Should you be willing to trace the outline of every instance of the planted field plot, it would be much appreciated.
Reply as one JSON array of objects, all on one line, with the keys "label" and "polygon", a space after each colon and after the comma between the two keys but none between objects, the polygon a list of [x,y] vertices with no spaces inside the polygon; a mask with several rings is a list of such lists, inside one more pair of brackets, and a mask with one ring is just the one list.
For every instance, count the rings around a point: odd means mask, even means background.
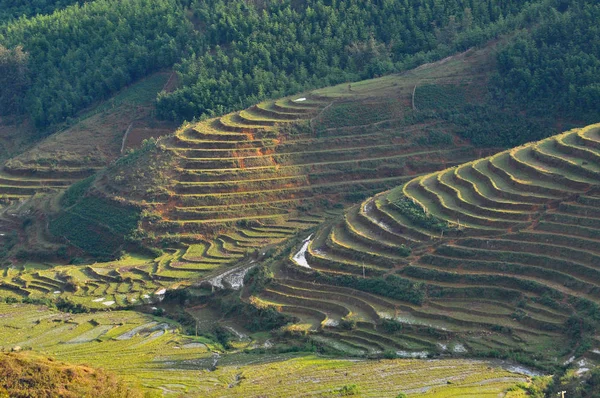
[{"label": "planted field plot", "polygon": [[180,252],[174,252],[154,260],[141,257],[129,257],[109,263],[97,263],[85,266],[56,266],[52,264],[26,264],[18,268],[4,268],[0,277],[0,297],[28,297],[34,299],[45,298],[82,306],[91,309],[112,309],[153,302],[159,298],[156,293],[165,288],[183,281],[195,281],[209,274],[212,268],[191,266],[187,268],[178,264]]},{"label": "planted field plot", "polygon": [[356,361],[285,354],[245,353],[219,354],[217,347],[208,339],[181,335],[177,330],[178,325],[167,320],[130,311],[99,312],[91,314],[69,314],[53,311],[39,305],[17,304],[0,304],[0,348],[7,350],[18,347],[49,355],[59,360],[76,364],[87,364],[115,372],[133,386],[162,393],[165,396],[188,396],[209,397],[239,396],[250,397],[267,395],[277,397],[336,394],[341,391],[351,389],[363,396],[396,396],[399,392],[412,393],[428,392],[426,396],[447,396],[435,394],[477,392],[477,396],[495,396],[520,382],[527,382],[529,377],[503,370],[498,363],[467,360],[418,361],[414,360]]},{"label": "planted field plot", "polygon": [[[52,263],[27,261],[19,265],[5,266],[0,272],[0,299],[12,297],[59,300],[93,309],[120,308],[157,301],[156,292],[171,287],[195,284],[202,280],[211,280],[230,271],[234,274],[228,280],[235,277],[237,268],[244,261],[264,255],[264,246],[278,243],[296,234],[301,230],[313,227],[323,221],[322,217],[308,215],[291,219],[276,226],[255,224],[218,235],[212,241],[205,241],[201,236],[194,234],[168,235],[179,248],[166,250],[164,254],[156,258],[128,255],[119,260],[87,265],[59,265]],[[1,230],[0,241],[8,247],[18,238],[11,233],[12,224],[0,223]],[[241,288],[241,281],[237,281],[236,288]],[[222,283],[217,283],[217,287],[223,288]]]},{"label": "planted field plot", "polygon": [[[291,254],[288,263],[278,271],[277,278],[260,295],[261,300],[298,316],[328,337],[368,354],[393,350],[399,355],[426,355],[438,352],[507,352],[512,349],[540,361],[572,356],[576,347],[568,339],[573,317],[594,319],[600,296],[600,125],[592,125],[445,170],[417,177],[402,186],[375,196],[346,212],[343,218],[322,227]],[[592,339],[590,351],[598,348],[600,342]]]},{"label": "planted field plot", "polygon": [[212,363],[207,342],[201,338],[188,338],[176,332],[178,325],[161,318],[156,318],[130,311],[99,312],[91,314],[68,314],[50,310],[43,306],[22,304],[0,304],[0,347],[5,350],[17,347],[47,354],[64,361],[77,364],[88,364],[113,371],[133,386],[139,386],[149,390],[176,395],[192,391],[202,383],[197,376]]},{"label": "planted field plot", "polygon": [[[156,302],[160,299],[166,289],[196,284],[203,280],[218,288],[223,288],[222,278],[229,283],[235,279],[234,287],[238,290],[243,284],[242,280],[248,267],[249,256],[259,257],[265,253],[261,251],[264,246],[277,243],[294,235],[301,229],[317,225],[323,219],[306,217],[305,219],[297,219],[276,227],[253,227],[241,228],[231,233],[220,235],[210,242],[205,242],[197,236],[175,236],[181,249],[167,249],[163,255],[154,259],[141,256],[126,256],[119,260],[88,265],[62,265],[28,262],[18,266],[8,266],[0,271],[0,300],[10,297],[15,298],[48,299],[73,305],[80,305],[89,309],[115,309]],[[5,241],[10,242],[11,236],[6,239],[0,236],[0,242]]]},{"label": "planted field plot", "polygon": [[519,382],[528,380],[524,376],[508,372],[499,368],[491,367],[485,362],[457,360],[441,361],[396,360],[374,361],[357,361],[340,360],[308,356],[279,361],[271,361],[241,368],[233,366],[224,366],[216,371],[214,377],[219,383],[203,386],[201,395],[207,397],[251,397],[330,396],[395,397],[402,393],[425,397],[460,396],[497,397]]},{"label": "planted field plot", "polygon": [[87,168],[84,170],[74,168],[66,169],[61,171],[41,169],[34,176],[28,171],[21,170],[16,168],[12,169],[6,167],[0,170],[0,202],[7,203],[17,200],[26,198],[39,192],[48,192],[56,190],[64,189],[78,179],[86,176],[94,172],[94,169]]}]

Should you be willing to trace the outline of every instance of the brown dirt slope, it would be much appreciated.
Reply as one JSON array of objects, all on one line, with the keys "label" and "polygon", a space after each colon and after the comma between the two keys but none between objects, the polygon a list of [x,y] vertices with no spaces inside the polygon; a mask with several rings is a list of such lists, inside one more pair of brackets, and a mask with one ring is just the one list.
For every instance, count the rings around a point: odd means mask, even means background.
[{"label": "brown dirt slope", "polygon": [[107,372],[86,366],[76,365],[71,365],[48,358],[18,353],[0,353],[0,398],[11,398],[62,397],[69,398],[92,397],[103,398],[142,397],[141,393],[128,388],[113,375]]}]

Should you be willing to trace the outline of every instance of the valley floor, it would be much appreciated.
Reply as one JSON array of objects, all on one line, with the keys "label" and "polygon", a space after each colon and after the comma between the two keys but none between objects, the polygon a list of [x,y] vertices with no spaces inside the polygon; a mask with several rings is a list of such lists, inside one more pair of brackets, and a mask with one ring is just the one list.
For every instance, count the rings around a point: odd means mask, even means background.
[{"label": "valley floor", "polygon": [[224,355],[209,339],[181,335],[178,325],[166,319],[129,311],[100,312],[85,314],[65,314],[34,304],[0,304],[0,347],[4,350],[32,350],[74,364],[87,364],[114,372],[133,385],[168,396],[224,397],[229,396],[257,397],[322,396],[355,395],[369,397],[396,397],[400,392],[425,397],[475,396],[482,397],[503,396],[508,389],[521,382],[528,382],[528,376],[503,369],[502,364],[484,361],[460,359],[424,360],[410,359],[374,360],[339,359],[303,353],[278,354],[273,351],[260,350],[260,354],[253,353],[253,349],[269,346],[268,339],[258,347],[258,340],[234,343],[237,349]]}]

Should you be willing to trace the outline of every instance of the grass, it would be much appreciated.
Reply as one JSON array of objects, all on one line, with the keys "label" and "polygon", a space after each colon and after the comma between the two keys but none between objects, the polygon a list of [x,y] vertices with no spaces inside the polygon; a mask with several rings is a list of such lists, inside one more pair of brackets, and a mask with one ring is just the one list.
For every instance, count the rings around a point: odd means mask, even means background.
[{"label": "grass", "polygon": [[142,397],[141,392],[129,388],[113,374],[86,366],[76,366],[58,362],[53,359],[37,355],[18,353],[1,353],[0,358],[0,395],[5,396],[29,396],[32,392],[31,386],[35,386],[37,391],[41,391],[50,396],[76,397],[81,396],[105,396]]},{"label": "grass", "polygon": [[[507,378],[505,385],[501,382],[493,384],[489,391],[497,394],[518,381],[519,377],[495,369],[481,377],[465,377],[461,375],[477,368],[477,362],[470,363],[466,362],[441,363],[436,372],[418,372],[423,362],[411,360],[384,361],[373,363],[353,362],[314,357],[302,357],[282,362],[270,363],[254,366],[242,372],[244,379],[229,392],[211,390],[207,388],[204,392],[206,397],[217,396],[259,396],[268,392],[270,396],[310,396],[339,395],[341,391],[356,391],[358,396],[372,397],[395,396],[401,392],[413,393],[428,385],[442,384],[451,379],[458,385],[450,387],[455,390],[474,391],[488,380]],[[236,374],[234,368],[226,368],[221,371],[221,375],[230,375],[221,385],[226,386],[228,380],[235,380]],[[280,379],[283,374],[294,374],[293,378]],[[436,394],[443,393],[446,387],[437,387]],[[251,383],[255,380],[261,380],[259,384]],[[382,376],[374,378],[374,373]],[[438,396],[433,393],[428,396]],[[425,376],[420,378],[417,374]]]},{"label": "grass", "polygon": [[104,263],[96,263],[91,266],[80,266],[49,264],[34,264],[18,270],[8,268],[3,271],[0,281],[4,287],[0,291],[0,297],[11,297],[55,300],[59,299],[78,304],[90,309],[122,308],[147,301],[145,297],[151,297],[154,291],[162,287],[167,287],[180,281],[195,280],[217,268],[222,263],[209,261],[195,262],[187,262],[180,258],[180,253],[166,255],[156,260],[140,255],[127,255],[118,260]]},{"label": "grass", "polygon": [[[176,384],[191,380],[198,371],[179,369],[180,376],[175,372],[168,369],[168,365],[160,365],[169,360],[179,363],[195,358],[209,356],[206,346],[184,349],[179,348],[195,340],[170,332],[158,335],[156,331],[142,330],[130,338],[121,338],[129,331],[152,322],[165,322],[165,320],[143,315],[131,311],[103,312],[92,314],[68,315],[31,305],[11,305],[1,304],[0,311],[5,318],[0,328],[2,347],[9,348],[19,345],[71,363],[88,363],[117,373],[125,380],[133,385],[160,391],[160,387],[170,383]],[[164,324],[171,329],[176,329],[176,325]]]}]

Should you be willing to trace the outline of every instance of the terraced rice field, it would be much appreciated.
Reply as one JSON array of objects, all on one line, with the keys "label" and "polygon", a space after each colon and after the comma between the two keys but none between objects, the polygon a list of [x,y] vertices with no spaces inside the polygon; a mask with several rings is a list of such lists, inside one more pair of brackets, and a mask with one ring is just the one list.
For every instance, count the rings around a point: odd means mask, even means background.
[{"label": "terraced rice field", "polygon": [[[435,352],[499,352],[512,348],[534,355],[545,351],[556,357],[569,357],[571,351],[564,345],[564,326],[569,316],[587,306],[600,303],[600,125],[592,125],[441,171],[420,176],[399,187],[370,198],[346,212],[343,218],[327,223],[290,256],[288,263],[278,271],[276,280],[260,294],[260,299],[298,317],[312,329],[321,331],[324,339],[332,339],[364,354],[395,350],[400,355],[419,355]],[[379,295],[372,293],[374,285],[359,281],[364,278],[399,283],[414,296]],[[395,319],[403,324],[402,332],[386,334],[382,325],[385,319]],[[356,329],[346,330],[338,325],[349,318],[356,321]],[[594,340],[592,350],[600,347],[600,341]],[[362,291],[352,288],[362,283]],[[596,360],[590,351],[587,359]]]},{"label": "terraced rice field", "polygon": [[179,265],[181,252],[172,252],[156,259],[129,257],[118,261],[81,266],[57,266],[50,264],[26,262],[23,266],[3,269],[0,279],[0,297],[20,297],[62,299],[94,309],[112,309],[153,302],[159,298],[156,293],[164,289],[184,282],[188,284],[211,274],[219,264],[201,264],[194,263]]},{"label": "terraced rice field", "polygon": [[[206,240],[198,234],[169,235],[177,244],[179,248],[167,249],[161,257],[153,258],[136,255],[128,255],[121,259],[109,262],[84,265],[62,265],[31,260],[15,265],[7,265],[0,272],[0,298],[19,297],[62,299],[94,309],[118,308],[147,303],[156,299],[153,294],[165,288],[194,285],[203,280],[223,279],[218,275],[227,274],[226,281],[235,280],[248,266],[250,261],[262,257],[266,246],[277,243],[294,235],[300,230],[318,225],[325,218],[308,214],[303,217],[292,218],[276,226],[256,226],[240,227],[233,231],[220,234],[212,240]],[[10,218],[6,217],[0,224],[0,243],[13,239],[10,235],[15,225],[8,223]],[[28,243],[35,239],[37,247],[47,240],[43,237],[28,237]],[[222,282],[217,282],[216,287],[222,287]]]},{"label": "terraced rice field", "polygon": [[438,397],[476,391],[479,396],[495,397],[517,383],[527,381],[527,377],[504,370],[497,364],[482,361],[456,360],[418,361],[414,360],[354,361],[288,354],[219,354],[218,348],[207,339],[180,335],[176,324],[164,319],[127,311],[98,312],[90,314],[67,314],[50,310],[43,306],[20,304],[0,304],[0,349],[19,347],[36,351],[70,363],[88,364],[115,372],[132,385],[159,392],[167,396],[182,396],[215,397],[234,396],[255,397],[268,395],[273,397],[296,396],[319,396],[324,393],[337,394],[344,386],[356,388],[362,396],[396,396],[399,392],[414,393],[426,392],[425,397]]},{"label": "terraced rice field", "polygon": [[[237,278],[238,274],[243,276],[244,270],[264,254],[265,246],[279,242],[292,236],[302,229],[316,226],[324,218],[310,215],[301,218],[295,218],[277,226],[251,226],[219,235],[213,241],[208,241],[197,235],[176,235],[177,242],[183,242],[178,249],[166,249],[164,254],[156,258],[151,258],[138,255],[128,255],[121,259],[110,262],[85,265],[58,265],[50,263],[27,261],[20,265],[8,266],[0,272],[0,298],[11,297],[19,297],[63,299],[94,309],[119,308],[156,301],[155,293],[165,289],[198,284],[202,280],[215,281],[212,285],[222,288],[223,275],[230,275],[223,278],[229,283]],[[1,243],[5,236],[0,236]]]},{"label": "terraced rice field", "polygon": [[[218,371],[220,378],[231,382],[228,389],[211,387],[202,390],[202,397],[259,397],[263,396],[276,397],[305,396],[313,397],[355,395],[363,397],[396,397],[400,392],[421,397],[440,397],[461,396],[496,397],[521,380],[527,380],[521,375],[513,374],[501,369],[484,368],[485,362],[457,360],[439,361],[397,360],[375,361],[360,361],[356,362],[309,356],[239,368],[232,366],[225,366]],[[353,391],[354,394],[343,393]]]},{"label": "terraced rice field", "polygon": [[[242,111],[184,127],[160,144],[176,158],[166,193],[146,202],[160,219],[144,223],[144,227],[157,237],[172,242],[198,245],[182,256],[183,260],[194,259],[184,266],[194,268],[200,260],[201,267],[242,257],[247,252],[280,242],[302,230],[315,226],[341,206],[332,206],[347,201],[353,202],[406,181],[412,176],[438,169],[441,164],[452,164],[476,157],[475,152],[469,145],[458,145],[452,149],[444,149],[439,146],[417,148],[415,142],[428,132],[430,125],[403,125],[405,111],[410,110],[404,101],[354,94],[348,98],[308,95],[264,102]],[[340,111],[347,113],[351,109],[370,110],[378,115],[370,120],[358,117],[337,128]],[[103,189],[111,195],[128,198],[127,188],[111,181],[102,181]],[[130,198],[138,204],[140,199]]]},{"label": "terraced rice field", "polygon": [[[453,135],[453,126],[441,125],[442,121],[415,122],[408,118],[412,113],[411,98],[414,85],[422,81],[451,83],[461,76],[469,82],[483,70],[471,65],[477,57],[456,59],[442,68],[423,68],[408,74],[388,76],[355,84],[351,90],[342,85],[292,97],[263,102],[244,110],[186,126],[159,142],[168,155],[168,167],[162,170],[160,161],[150,162],[141,172],[109,177],[101,175],[94,184],[95,190],[112,198],[124,199],[144,208],[149,216],[142,225],[152,240],[164,247],[173,247],[179,250],[174,261],[163,261],[155,267],[167,278],[184,278],[221,264],[234,262],[248,253],[279,242],[319,223],[341,209],[344,203],[353,203],[407,181],[416,176],[478,157],[476,150]],[[6,163],[0,178],[0,194],[7,199],[22,199],[35,193],[61,189],[97,170],[102,164],[75,164],[74,158],[58,155],[57,162],[41,161],[33,168],[26,160],[44,159],[42,155],[16,158]],[[434,129],[453,145],[427,144],[427,139]],[[27,246],[44,245],[53,250],[52,237],[41,237]],[[4,193],[1,188],[3,175],[7,186],[24,186],[28,188]],[[136,191],[137,179],[147,190]],[[55,205],[49,213],[58,211],[61,206]],[[126,167],[134,170],[137,163]]]},{"label": "terraced rice field", "polygon": [[59,172],[51,169],[45,170],[40,169],[33,177],[30,170],[12,169],[5,167],[0,170],[0,202],[6,203],[27,198],[39,192],[51,192],[49,191],[64,189],[80,178],[90,175],[95,171],[86,167],[86,171],[76,168],[64,169]]},{"label": "terraced rice field", "polygon": [[[156,228],[163,231],[177,231],[182,233],[200,231],[208,225],[254,220],[275,224],[295,213],[302,204],[342,195],[352,186],[356,193],[371,193],[387,186],[396,185],[406,178],[401,170],[408,160],[422,159],[427,156],[442,157],[446,154],[436,150],[417,154],[411,152],[409,144],[390,147],[389,142],[400,138],[398,133],[382,129],[367,135],[363,129],[346,130],[342,129],[318,134],[312,126],[328,108],[335,105],[332,98],[310,96],[294,99],[289,98],[260,104],[243,111],[200,123],[180,131],[165,145],[178,156],[179,166],[171,189],[173,194],[168,202],[158,208],[164,219]],[[304,128],[285,128],[300,123]]]}]

